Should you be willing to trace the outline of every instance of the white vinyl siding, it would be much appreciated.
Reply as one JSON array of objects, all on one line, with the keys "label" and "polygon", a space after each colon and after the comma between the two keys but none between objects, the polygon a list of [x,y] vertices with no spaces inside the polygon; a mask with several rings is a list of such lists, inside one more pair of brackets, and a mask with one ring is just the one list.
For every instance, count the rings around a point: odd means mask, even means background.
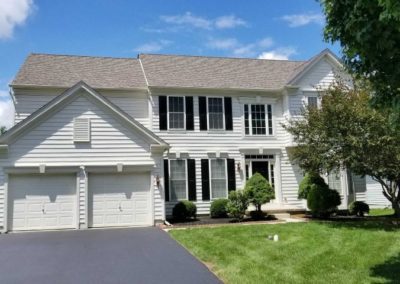
[{"label": "white vinyl siding", "polygon": [[263,104],[244,104],[245,134],[248,135],[273,135],[272,107],[270,104],[265,105]]},{"label": "white vinyl siding", "polygon": [[207,98],[208,106],[208,129],[211,130],[221,130],[225,129],[224,112],[224,102],[223,98],[217,97],[209,97]]},{"label": "white vinyl siding", "polygon": [[214,199],[223,198],[227,198],[228,193],[227,186],[227,180],[226,159],[211,159],[210,162],[210,178],[211,198]]},{"label": "white vinyl siding", "polygon": [[170,201],[184,200],[188,200],[187,175],[187,169],[186,160],[170,160],[169,162],[170,170],[169,168],[170,178]]},{"label": "white vinyl siding", "polygon": [[169,96],[168,99],[168,128],[172,130],[184,130],[185,128],[185,97],[181,96]]}]

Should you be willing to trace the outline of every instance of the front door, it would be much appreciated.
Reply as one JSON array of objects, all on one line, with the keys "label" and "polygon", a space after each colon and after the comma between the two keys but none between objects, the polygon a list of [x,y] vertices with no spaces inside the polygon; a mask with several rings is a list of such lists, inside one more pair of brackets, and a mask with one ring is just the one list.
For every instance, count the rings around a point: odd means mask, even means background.
[{"label": "front door", "polygon": [[260,173],[263,177],[269,181],[269,163],[266,161],[252,161],[252,172],[253,176],[255,173]]}]

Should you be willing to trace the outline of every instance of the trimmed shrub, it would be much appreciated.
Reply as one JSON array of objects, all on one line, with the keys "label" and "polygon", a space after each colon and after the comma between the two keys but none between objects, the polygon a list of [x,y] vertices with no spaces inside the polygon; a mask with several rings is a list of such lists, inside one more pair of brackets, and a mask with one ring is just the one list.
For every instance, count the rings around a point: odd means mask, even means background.
[{"label": "trimmed shrub", "polygon": [[369,206],[367,203],[360,201],[355,201],[351,203],[349,207],[349,211],[351,215],[356,215],[360,217],[363,217],[365,213],[369,213]]},{"label": "trimmed shrub", "polygon": [[328,188],[328,186],[325,182],[323,178],[318,174],[320,173],[306,173],[299,186],[298,197],[300,199],[307,199],[308,194],[312,187],[324,187]]},{"label": "trimmed shrub", "polygon": [[228,216],[226,207],[229,200],[227,199],[218,199],[211,202],[210,212],[211,218],[225,218]]},{"label": "trimmed shrub", "polygon": [[173,211],[173,216],[175,220],[184,221],[191,218],[195,218],[196,216],[197,210],[196,206],[193,202],[189,201],[180,201],[174,206]]},{"label": "trimmed shrub", "polygon": [[241,190],[237,190],[239,191],[231,191],[229,194],[229,200],[226,207],[229,214],[234,218],[240,221],[244,218],[245,214],[245,212],[249,204],[249,200],[247,195],[245,191]]},{"label": "trimmed shrub", "polygon": [[307,200],[307,206],[311,211],[314,217],[328,218],[328,217],[337,210],[337,206],[341,205],[341,199],[339,193],[335,190],[330,189],[324,186],[312,186],[308,193]]},{"label": "trimmed shrub", "polygon": [[261,206],[266,203],[275,198],[275,194],[274,190],[270,184],[267,179],[265,179],[260,173],[255,173],[246,183],[245,187],[245,191],[249,198],[249,202],[256,207],[256,211],[261,212]]}]

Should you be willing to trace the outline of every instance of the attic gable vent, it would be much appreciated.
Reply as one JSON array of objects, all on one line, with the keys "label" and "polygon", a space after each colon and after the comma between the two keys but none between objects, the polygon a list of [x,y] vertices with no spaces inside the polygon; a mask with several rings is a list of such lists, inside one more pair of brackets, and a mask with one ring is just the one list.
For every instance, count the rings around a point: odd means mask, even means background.
[{"label": "attic gable vent", "polygon": [[74,125],[73,136],[74,142],[90,142],[90,119],[88,118],[75,118],[74,121]]}]

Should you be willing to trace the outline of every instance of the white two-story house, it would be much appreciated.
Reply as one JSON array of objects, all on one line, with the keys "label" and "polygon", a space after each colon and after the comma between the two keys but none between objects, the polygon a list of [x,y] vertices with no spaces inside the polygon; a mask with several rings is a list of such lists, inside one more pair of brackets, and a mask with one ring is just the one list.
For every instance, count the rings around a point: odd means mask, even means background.
[{"label": "white two-story house", "polygon": [[[0,226],[3,231],[16,230],[73,229],[93,227],[126,226],[150,226],[172,214],[173,205],[180,200],[190,200],[196,203],[199,214],[209,214],[211,200],[227,197],[229,191],[243,188],[246,181],[253,173],[258,172],[268,179],[275,189],[275,200],[263,207],[267,210],[284,210],[305,209],[305,203],[297,198],[298,186],[304,174],[288,159],[287,149],[294,145],[290,136],[280,125],[299,113],[305,104],[318,104],[318,89],[330,86],[337,72],[341,72],[341,63],[328,49],[307,61],[292,61],[142,54],[137,58],[117,58],[32,54],[27,59],[11,84],[11,92],[15,106],[15,126],[0,138]],[[378,186],[344,172],[327,176],[328,183],[342,194],[344,208],[356,198],[367,201],[369,195],[377,205],[385,203]]]}]

